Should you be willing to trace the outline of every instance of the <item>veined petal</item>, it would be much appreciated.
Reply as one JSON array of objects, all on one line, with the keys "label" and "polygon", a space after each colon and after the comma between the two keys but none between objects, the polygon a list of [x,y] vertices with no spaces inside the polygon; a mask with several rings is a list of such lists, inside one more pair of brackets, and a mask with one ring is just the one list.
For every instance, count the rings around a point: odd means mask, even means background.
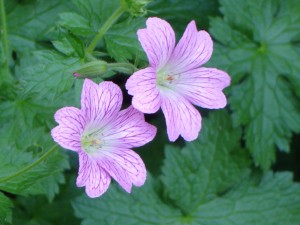
[{"label": "veined petal", "polygon": [[203,68],[194,69],[180,74],[180,76],[172,83],[178,92],[191,102],[194,104],[204,108],[215,109],[222,108],[226,106],[227,102],[226,97],[222,91],[225,87],[229,86],[231,78],[229,76],[226,72],[217,69],[211,68]]},{"label": "veined petal", "polygon": [[138,147],[142,146],[151,141],[152,141],[156,134],[156,127],[145,122],[143,113],[134,108],[131,106],[126,109],[121,111],[116,119],[110,125],[107,129],[103,131],[104,135],[103,139],[108,145],[113,146],[118,146],[128,148],[134,147]]},{"label": "veined petal", "polygon": [[153,17],[154,18],[148,18],[146,22],[147,28],[138,30],[137,34],[140,42],[147,55],[150,65],[156,69],[163,67],[168,60],[171,55],[175,45],[175,34],[172,28],[169,23],[161,19]]},{"label": "veined petal", "polygon": [[69,149],[75,151],[79,151],[81,148],[80,138],[85,126],[85,119],[82,114],[80,110],[74,107],[64,107],[56,112],[54,117],[55,121],[59,123],[59,125],[53,128],[51,132],[51,134],[54,140],[55,141],[64,148]]},{"label": "veined petal", "polygon": [[191,141],[197,138],[201,128],[201,118],[200,114],[196,108],[192,106],[189,102],[182,97],[178,95],[170,90],[166,90],[163,95],[162,105],[161,107],[164,114],[166,120],[167,130],[168,136],[170,141],[175,141],[180,135],[187,141]]},{"label": "veined petal", "polygon": [[207,62],[210,58],[212,54],[213,48],[213,44],[212,40],[210,36],[207,32],[202,30],[198,32],[195,22],[191,21],[188,25],[182,37],[175,48],[170,59],[168,63],[169,70],[175,74],[190,70],[198,67],[202,65]]},{"label": "veined petal", "polygon": [[114,115],[118,113],[121,107],[122,101],[123,99],[121,89],[117,85],[112,82],[102,82],[98,85],[89,79],[85,79],[82,91],[81,102],[82,111],[86,118],[89,124],[97,123],[97,125],[102,125],[106,123],[111,119],[113,119]]},{"label": "veined petal", "polygon": [[126,90],[127,88],[129,95],[133,95],[132,104],[135,108],[144,113],[155,113],[160,108],[161,104],[161,99],[159,91],[157,88],[156,79],[156,74],[154,69],[150,67],[143,69],[136,72],[132,75],[129,78],[126,83]]},{"label": "veined petal", "polygon": [[86,192],[89,197],[93,198],[101,196],[108,188],[110,184],[111,180],[111,179],[108,173],[103,169],[102,169],[97,161],[89,158],[85,153],[81,152],[80,154],[79,152],[79,170],[77,179],[76,183],[78,187],[81,187],[86,186]]},{"label": "veined petal", "polygon": [[102,154],[101,165],[106,171],[112,177],[120,184],[123,189],[129,193],[131,192],[132,184],[136,186],[142,186],[146,179],[147,172],[144,164],[142,160],[138,154],[133,151],[129,149],[117,148],[108,149]]}]

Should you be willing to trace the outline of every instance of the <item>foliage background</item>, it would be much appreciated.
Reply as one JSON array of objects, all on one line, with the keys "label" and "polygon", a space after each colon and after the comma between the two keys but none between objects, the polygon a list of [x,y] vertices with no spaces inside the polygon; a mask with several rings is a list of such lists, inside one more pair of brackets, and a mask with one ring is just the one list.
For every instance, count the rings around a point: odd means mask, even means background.
[{"label": "foliage background", "polygon": [[[90,0],[1,0],[5,7],[1,6],[0,86],[0,224],[46,225],[51,224],[192,224],[215,225],[252,224],[271,225],[275,224],[300,225],[300,138],[300,5],[298,0],[219,0],[203,1],[157,0],[147,5],[148,15],[135,17],[126,13],[110,28],[99,43],[95,55],[108,62],[131,63],[140,69],[147,65],[147,59],[137,39],[136,30],[143,27],[148,16],[157,16],[170,22],[179,39],[189,21],[195,20],[199,29],[208,30],[214,39],[214,51],[212,59],[206,66],[225,70],[232,76],[232,85],[225,91],[229,101],[228,108],[215,111],[199,110],[204,118],[202,130],[197,141],[186,143],[181,139],[174,143],[168,143],[162,112],[153,115],[146,115],[146,120],[158,127],[158,133],[154,141],[136,150],[142,156],[148,170],[148,180],[142,188],[135,188],[129,196],[114,183],[103,197],[89,200],[82,189],[76,188],[75,183],[78,167],[77,154],[56,147],[49,133],[54,124],[53,113],[65,105],[79,107],[80,94],[83,80],[73,78],[72,73],[89,60],[85,50],[100,27],[119,6],[119,0]],[[111,71],[95,79],[98,83],[103,79],[112,80],[122,88],[125,100],[124,105],[130,104],[130,99],[123,87],[128,76],[122,72]]]}]

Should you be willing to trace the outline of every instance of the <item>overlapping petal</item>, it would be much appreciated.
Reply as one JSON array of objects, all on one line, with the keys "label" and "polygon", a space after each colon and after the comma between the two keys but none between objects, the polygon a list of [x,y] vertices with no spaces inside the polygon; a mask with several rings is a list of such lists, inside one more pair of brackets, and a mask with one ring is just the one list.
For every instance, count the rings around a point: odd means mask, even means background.
[{"label": "overlapping petal", "polygon": [[210,58],[212,54],[213,48],[213,44],[212,40],[210,36],[207,32],[202,30],[198,32],[195,22],[191,21],[188,25],[182,37],[179,42],[176,46],[168,63],[169,70],[176,74],[196,68],[202,65],[207,62]]},{"label": "overlapping petal", "polygon": [[215,109],[222,108],[226,106],[227,102],[226,97],[222,91],[225,87],[229,86],[231,80],[228,74],[223,71],[217,69],[211,68],[206,68],[202,67],[182,73],[180,75],[177,79],[173,81],[173,85],[178,93],[179,93],[183,96],[188,100],[194,104],[204,108]]},{"label": "overlapping petal", "polygon": [[86,154],[84,152],[80,152],[79,155],[79,170],[77,179],[76,183],[78,187],[81,187],[86,186],[86,192],[89,197],[93,198],[101,196],[108,188],[110,184],[111,180],[111,179],[108,173],[102,168],[101,169],[101,164],[96,160],[91,158]]},{"label": "overlapping petal", "polygon": [[85,79],[82,91],[81,101],[81,105],[83,113],[88,123],[93,125],[100,126],[110,121],[110,119],[114,117],[114,115],[118,113],[121,107],[123,97],[121,90],[117,85],[112,82],[103,82],[98,85],[89,79]]},{"label": "overlapping petal", "polygon": [[129,78],[126,83],[126,90],[127,88],[129,95],[133,95],[132,104],[134,107],[144,113],[153,113],[157,112],[161,105],[161,99],[159,91],[157,87],[156,80],[156,73],[154,68],[149,67],[144,69],[143,69],[136,72],[132,75]]},{"label": "overlapping petal", "polygon": [[123,148],[112,148],[107,150],[101,154],[103,158],[102,157],[101,164],[102,166],[122,187],[125,190],[129,193],[131,192],[132,185],[138,186],[142,186],[146,179],[147,174],[145,166],[140,156],[133,151],[129,149]]},{"label": "overlapping petal", "polygon": [[166,120],[167,130],[168,136],[170,141],[175,141],[180,135],[187,141],[191,141],[197,138],[201,128],[201,118],[200,114],[197,109],[194,108],[186,99],[175,93],[170,90],[163,93],[163,99],[161,108],[164,114]]},{"label": "overlapping petal", "polygon": [[152,68],[158,69],[161,67],[163,67],[170,57],[173,51],[175,44],[175,34],[172,28],[169,23],[161,19],[157,18],[148,18],[146,24],[148,28],[138,30],[137,34],[140,42],[147,55],[150,64]]},{"label": "overlapping petal", "polygon": [[156,134],[156,127],[145,122],[143,113],[134,108],[131,106],[126,109],[121,111],[116,119],[111,123],[107,129],[102,132],[106,135],[102,140],[106,142],[106,145],[113,146],[121,146],[127,148],[138,147],[142,146],[151,141],[152,141]]},{"label": "overlapping petal", "polygon": [[55,117],[56,122],[60,123],[59,124],[59,125],[52,129],[51,134],[54,140],[58,143],[63,147],[74,151],[79,151],[81,148],[80,137],[84,129],[86,122],[80,110],[74,107],[64,107],[56,112],[54,117]]}]

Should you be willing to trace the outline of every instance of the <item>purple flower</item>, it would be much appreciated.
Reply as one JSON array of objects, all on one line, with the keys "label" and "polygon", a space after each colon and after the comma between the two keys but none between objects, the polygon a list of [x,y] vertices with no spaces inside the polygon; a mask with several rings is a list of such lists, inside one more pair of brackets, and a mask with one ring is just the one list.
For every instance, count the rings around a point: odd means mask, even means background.
[{"label": "purple flower", "polygon": [[134,107],[144,113],[155,113],[161,108],[166,119],[167,131],[170,141],[175,141],[181,135],[185,140],[190,141],[196,139],[201,128],[201,117],[198,111],[192,104],[205,108],[214,109],[223,108],[227,103],[226,98],[222,91],[226,87],[230,85],[230,77],[223,71],[213,68],[199,67],[210,59],[213,49],[213,44],[210,35],[205,31],[198,31],[194,21],[189,23],[182,37],[175,48],[175,34],[170,24],[163,20],[158,18],[149,18],[147,21],[147,28],[138,30],[137,34],[140,42],[147,55],[150,66],[134,73],[128,80],[126,84],[126,88],[129,94],[133,96],[132,103]]},{"label": "purple flower", "polygon": [[52,130],[52,136],[55,141],[64,148],[77,152],[79,156],[79,171],[77,179],[77,186],[81,187],[85,186],[87,195],[91,197],[97,197],[103,194],[108,188],[112,177],[130,194],[132,185],[139,186],[144,184],[146,177],[146,171],[145,166],[139,155],[129,148],[142,146],[152,140],[156,133],[156,128],[145,122],[143,114],[134,108],[130,107],[124,110],[120,111],[122,102],[122,93],[119,87],[111,82],[103,82],[98,85],[87,78],[84,82],[81,99],[81,110],[74,107],[65,107],[57,111],[55,115],[55,121],[60,124]]}]

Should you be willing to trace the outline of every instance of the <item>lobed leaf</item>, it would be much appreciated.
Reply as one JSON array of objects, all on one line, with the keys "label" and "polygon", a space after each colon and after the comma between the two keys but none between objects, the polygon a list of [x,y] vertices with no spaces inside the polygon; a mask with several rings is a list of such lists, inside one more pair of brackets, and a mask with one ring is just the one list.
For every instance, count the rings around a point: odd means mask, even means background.
[{"label": "lobed leaf", "polygon": [[[73,3],[76,7],[79,15],[85,19],[88,23],[90,27],[91,31],[97,32],[104,23],[112,14],[119,6],[119,1],[117,0],[105,1],[107,0],[72,0]],[[74,20],[77,17],[73,17]],[[70,30],[73,31],[73,29]]]},{"label": "lobed leaf", "polygon": [[281,224],[296,225],[300,223],[300,216],[299,212],[300,208],[300,199],[299,195],[300,191],[300,185],[292,182],[292,173],[276,173],[268,172],[257,182],[255,178],[243,181],[239,186],[225,194],[223,197],[219,197],[210,202],[199,207],[197,212],[196,212],[191,216],[195,218],[195,224],[214,225],[212,224],[237,225],[241,224],[246,225],[253,225],[251,224],[264,225]]},{"label": "lobed leaf", "polygon": [[12,219],[12,215],[11,208],[13,206],[12,203],[9,198],[5,196],[1,191],[0,194],[0,224],[11,223]]},{"label": "lobed leaf", "polygon": [[60,187],[60,193],[55,197],[54,201],[49,202],[49,200],[43,196],[26,196],[28,197],[21,196],[17,196],[14,202],[19,206],[14,208],[13,213],[13,224],[37,224],[41,225],[52,224],[65,224],[80,225],[80,220],[75,217],[71,204],[71,201],[80,194],[82,193],[80,189],[74,188],[74,184],[76,181],[76,177],[69,173],[66,177],[66,183]]},{"label": "lobed leaf", "polygon": [[264,225],[283,224],[296,225],[300,223],[300,184],[293,182],[291,173],[287,172],[276,173],[270,172],[263,174],[250,174],[247,170],[248,160],[243,151],[238,144],[240,135],[240,131],[233,128],[229,115],[223,112],[218,112],[210,116],[208,120],[204,120],[204,127],[199,139],[186,145],[182,150],[172,147],[166,147],[166,157],[164,161],[163,172],[160,178],[163,183],[158,183],[148,173],[148,180],[144,186],[134,190],[130,195],[113,185],[102,198],[94,199],[89,199],[85,194],[73,201],[76,216],[83,219],[83,224],[88,225],[101,223],[106,224],[124,224],[128,225],[145,224],[175,224],[196,225],[200,224],[207,225],[242,225]]},{"label": "lobed leaf", "polygon": [[4,191],[19,195],[30,195],[44,194],[51,200],[58,193],[59,189],[59,184],[64,183],[64,177],[62,173],[65,169],[69,168],[69,163],[66,154],[60,152],[56,152],[51,155],[44,161],[27,171],[15,176],[8,180],[2,180],[18,172],[27,166],[33,163],[39,159],[40,154],[34,154],[30,152],[22,152],[17,150],[12,147],[7,147],[5,148],[1,148],[0,153],[1,151],[0,157],[1,161],[0,170],[0,190],[4,190]]},{"label": "lobed leaf", "polygon": [[[248,173],[249,160],[245,151],[240,148],[239,142],[241,135],[241,130],[233,128],[231,122],[229,115],[224,112],[220,111],[213,114],[209,120],[204,120],[200,136],[196,141],[189,143],[181,150],[171,146],[167,146],[165,150],[166,157],[162,171],[162,180],[165,186],[165,193],[173,202],[176,206],[182,209],[186,214],[196,209],[199,205],[204,203],[230,188],[244,176]],[[181,182],[177,182],[180,177]]]},{"label": "lobed leaf", "polygon": [[153,16],[162,18],[170,22],[175,31],[178,32],[183,33],[183,32],[187,25],[192,19],[196,21],[199,29],[204,29],[203,28],[207,29],[208,25],[208,20],[209,16],[216,15],[218,14],[218,1],[214,0],[208,1],[203,0],[195,1],[189,1],[188,4],[182,4],[182,1],[178,0],[157,0],[151,2],[148,6],[148,18]]},{"label": "lobed leaf", "polygon": [[170,224],[179,225],[180,215],[179,210],[170,207],[162,202],[154,188],[154,181],[149,173],[144,187],[138,189],[134,188],[131,194],[126,193],[114,184],[110,187],[106,194],[102,198],[90,199],[84,194],[73,201],[73,206],[76,216],[83,219],[82,225],[89,225],[101,223],[102,224],[122,224],[127,225],[136,224]]},{"label": "lobed leaf", "polygon": [[120,62],[129,61],[127,60],[135,61],[137,58],[145,63],[147,60],[145,53],[142,48],[138,40],[136,33],[138,29],[145,27],[145,19],[140,18],[136,19],[131,18],[114,26],[108,31],[104,38],[109,55],[113,57],[116,61]]},{"label": "lobed leaf", "polygon": [[298,92],[299,87],[297,66],[300,56],[296,49],[295,43],[300,40],[300,5],[295,1],[272,0],[262,1],[245,1],[221,0],[221,10],[224,15],[223,19],[219,18],[212,19],[211,26],[211,33],[218,42],[213,62],[226,70],[232,76],[234,85],[230,88],[231,94],[229,100],[230,105],[233,110],[233,116],[236,127],[241,125],[245,127],[245,134],[246,146],[250,149],[256,165],[267,171],[275,160],[275,153],[276,147],[282,151],[288,152],[292,133],[300,131],[300,111],[299,98],[292,93]]},{"label": "lobed leaf", "polygon": [[84,59],[85,53],[83,41],[81,39],[70,33],[67,33],[61,38],[55,41],[52,41],[52,43],[57,50],[67,56],[72,57],[77,57],[83,59]]},{"label": "lobed leaf", "polygon": [[18,3],[21,1],[12,0],[4,2],[6,3],[10,2],[11,5],[8,5],[7,10],[7,24],[9,37],[9,41],[12,50],[16,50],[22,54],[25,50],[31,49],[35,49],[42,46],[44,42],[49,40],[48,33],[57,20],[59,13],[72,8],[72,6],[69,1],[62,0],[43,1],[35,0]]},{"label": "lobed leaf", "polygon": [[87,19],[76,13],[71,12],[67,12],[65,13],[61,13],[59,16],[60,20],[58,21],[58,25],[59,25],[70,30],[76,35],[85,36],[89,36],[95,34],[96,32],[92,30],[90,22]]},{"label": "lobed leaf", "polygon": [[41,51],[36,51],[26,57],[22,58],[20,65],[17,70],[17,73],[24,89],[25,94],[30,96],[34,95],[36,100],[46,99],[50,102],[54,101],[57,98],[68,92],[72,88],[74,80],[73,74],[80,64],[80,58],[76,57],[68,57],[60,54],[54,51],[45,50]]}]

